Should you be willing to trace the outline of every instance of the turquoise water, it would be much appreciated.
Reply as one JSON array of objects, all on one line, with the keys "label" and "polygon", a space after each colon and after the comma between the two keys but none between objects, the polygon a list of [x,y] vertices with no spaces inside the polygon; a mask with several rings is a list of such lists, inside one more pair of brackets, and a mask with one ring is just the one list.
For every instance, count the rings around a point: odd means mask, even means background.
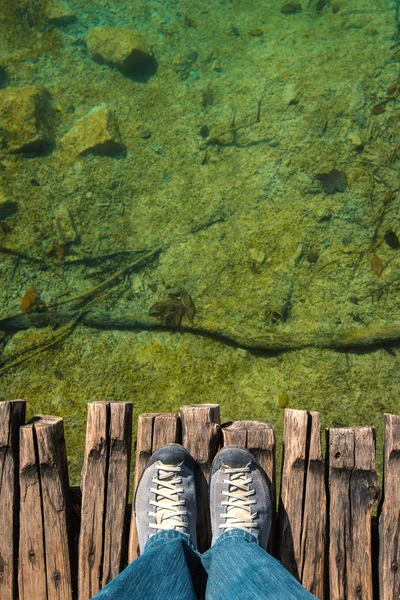
[{"label": "turquoise water", "polygon": [[[28,414],[46,413],[64,416],[73,483],[79,480],[88,400],[133,400],[135,412],[176,411],[182,404],[220,402],[222,420],[257,419],[274,423],[280,445],[284,407],[319,410],[323,426],[375,425],[380,466],[383,412],[398,413],[399,370],[398,366],[400,234],[399,211],[399,55],[397,3],[380,0],[341,0],[337,2],[225,1],[194,2],[3,0],[0,18],[0,332],[0,397],[28,399]],[[365,332],[360,343],[353,330]]]}]

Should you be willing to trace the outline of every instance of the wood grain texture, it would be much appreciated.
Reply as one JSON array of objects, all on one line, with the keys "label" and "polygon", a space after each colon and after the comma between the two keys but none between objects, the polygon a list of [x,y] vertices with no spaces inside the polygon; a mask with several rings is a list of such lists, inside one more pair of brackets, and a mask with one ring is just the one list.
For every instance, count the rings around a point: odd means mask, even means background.
[{"label": "wood grain texture", "polygon": [[119,574],[123,565],[127,537],[126,524],[126,513],[128,497],[132,430],[132,403],[122,403],[114,402],[109,404],[110,417],[109,452],[107,480],[107,489],[106,512],[103,537],[104,541],[102,579],[102,587]]},{"label": "wood grain texture", "polygon": [[350,484],[351,474],[354,468],[355,438],[353,430],[346,428],[337,428],[328,430],[329,474],[329,496],[330,500],[329,523],[329,587],[331,600],[347,599],[347,565],[349,558],[346,551],[351,535]]},{"label": "wood grain texture", "polygon": [[325,466],[321,446],[320,421],[320,414],[314,411],[309,413],[309,426],[308,457],[304,503],[302,521],[301,544],[301,563],[299,574],[302,585],[315,596],[321,600],[325,599],[325,572],[326,568],[325,553],[326,536],[327,502],[325,483]]},{"label": "wood grain texture", "polygon": [[18,555],[19,519],[19,429],[25,421],[25,401],[21,400],[13,401],[0,401],[0,408],[0,523],[0,599],[5,600],[13,600],[17,591],[17,577],[15,557]]},{"label": "wood grain texture", "polygon": [[182,427],[182,444],[190,453],[197,463],[199,469],[196,475],[197,503],[197,539],[199,552],[203,552],[209,547],[211,540],[211,528],[209,508],[208,486],[212,461],[220,446],[220,417],[219,404],[199,404],[181,407],[180,412]]},{"label": "wood grain texture", "polygon": [[155,415],[153,426],[152,453],[162,446],[173,442],[177,443],[181,443],[181,423],[179,415],[176,413],[166,413],[164,414]]},{"label": "wood grain texture", "polygon": [[276,448],[276,441],[274,428],[271,424],[257,421],[238,421],[222,426],[222,437],[224,445],[237,445],[241,447],[246,448],[252,453],[263,469],[267,477],[271,495],[272,513],[271,531],[267,549],[271,554],[275,554],[276,530],[276,458],[275,454]]},{"label": "wood grain texture", "polygon": [[379,524],[379,582],[380,598],[387,600],[398,600],[400,596],[400,416],[384,414],[384,463],[383,488],[384,492],[380,509]]},{"label": "wood grain texture", "polygon": [[[181,425],[178,413],[145,413],[138,416],[138,423],[136,443],[136,458],[134,488],[134,496],[141,476],[153,452],[163,445],[170,443],[181,443]],[[128,559],[129,563],[139,556],[139,543],[133,502],[129,536]]]},{"label": "wood grain texture", "polygon": [[88,414],[84,461],[81,479],[82,498],[81,517],[81,525],[78,558],[78,600],[88,600],[100,590],[104,524],[106,508],[106,476],[107,470],[108,420],[108,403],[104,402],[88,403]]},{"label": "wood grain texture", "polygon": [[371,533],[371,523],[372,511],[379,498],[379,487],[375,469],[375,433],[372,427],[345,428],[330,429],[328,434],[329,464],[329,486],[330,498],[329,529],[330,545],[329,550],[330,600],[353,599],[373,600]]},{"label": "wood grain texture", "polygon": [[307,435],[309,417],[307,411],[286,409],[284,415],[284,425],[281,486],[279,508],[279,550],[278,555],[283,565],[299,580],[301,573],[301,548],[302,516],[306,475]]},{"label": "wood grain texture", "polygon": [[47,600],[72,600],[72,590],[68,528],[69,513],[68,498],[69,486],[63,420],[59,417],[41,416],[39,420],[35,420],[34,425],[37,447],[41,492],[44,530],[47,586]]},{"label": "wood grain texture", "polygon": [[20,471],[19,475],[20,485],[20,531],[19,554],[19,600],[47,600],[47,588],[45,554],[44,528],[39,471],[36,448],[35,433],[33,423],[20,427]]}]

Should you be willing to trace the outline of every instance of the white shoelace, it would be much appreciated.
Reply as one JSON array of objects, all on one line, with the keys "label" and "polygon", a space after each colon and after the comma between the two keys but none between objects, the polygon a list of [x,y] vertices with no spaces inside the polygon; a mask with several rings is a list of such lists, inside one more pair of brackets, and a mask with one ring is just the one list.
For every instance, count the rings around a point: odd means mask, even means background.
[{"label": "white shoelace", "polygon": [[249,499],[249,497],[255,494],[255,490],[250,490],[250,484],[253,482],[251,477],[245,475],[250,472],[250,463],[244,467],[233,468],[223,464],[224,472],[230,476],[229,479],[224,479],[224,483],[228,485],[228,490],[221,493],[229,498],[220,503],[227,507],[225,513],[221,514],[221,519],[225,519],[225,523],[220,524],[219,528],[225,531],[234,528],[238,528],[246,530],[256,529],[259,525],[253,521],[257,517],[257,512],[251,514],[251,505],[256,503],[256,499]]},{"label": "white shoelace", "polygon": [[155,494],[155,500],[150,500],[150,504],[156,508],[156,510],[147,514],[155,519],[155,523],[150,523],[149,527],[158,531],[172,529],[187,533],[188,522],[184,520],[184,516],[188,514],[187,510],[183,508],[185,504],[185,500],[179,498],[179,494],[184,492],[183,487],[179,487],[182,482],[182,477],[175,475],[181,472],[181,465],[165,465],[158,460],[158,477],[153,478],[152,482],[157,485],[149,491]]}]

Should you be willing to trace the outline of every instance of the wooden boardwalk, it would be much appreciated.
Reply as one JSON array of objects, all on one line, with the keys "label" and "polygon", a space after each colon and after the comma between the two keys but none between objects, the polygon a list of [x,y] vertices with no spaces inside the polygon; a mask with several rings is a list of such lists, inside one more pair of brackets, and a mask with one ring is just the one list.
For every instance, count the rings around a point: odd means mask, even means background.
[{"label": "wooden boardwalk", "polygon": [[[40,416],[25,424],[25,401],[0,401],[0,600],[89,600],[139,554],[134,515],[128,502],[132,428],[132,404],[112,402],[89,403],[85,452],[80,488],[69,488],[63,421],[60,417]],[[375,469],[375,434],[372,427],[332,428],[326,431],[326,457],[322,455],[319,412],[285,409],[280,492],[268,550],[320,600],[400,600],[400,416],[384,414],[384,481],[379,483]],[[272,424],[250,421],[220,424],[219,404],[183,406],[179,413],[138,415],[134,489],[151,454],[164,443],[181,442],[198,462],[198,541],[201,552],[209,546],[211,533],[208,512],[208,484],[211,462],[222,444],[236,444],[249,449],[258,459],[268,478],[274,500],[276,483],[275,433]],[[373,509],[379,502],[377,518],[372,516]]]}]

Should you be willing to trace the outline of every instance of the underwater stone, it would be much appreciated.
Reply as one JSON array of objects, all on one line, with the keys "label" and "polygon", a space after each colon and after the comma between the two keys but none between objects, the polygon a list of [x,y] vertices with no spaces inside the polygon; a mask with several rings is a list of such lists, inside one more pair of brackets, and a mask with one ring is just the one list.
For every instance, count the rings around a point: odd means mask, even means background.
[{"label": "underwater stone", "polygon": [[283,5],[280,10],[281,13],[287,15],[294,14],[302,11],[302,7],[300,3],[298,3],[288,2]]},{"label": "underwater stone", "polygon": [[298,93],[294,84],[293,83],[289,83],[287,84],[286,84],[283,90],[282,97],[283,102],[287,105],[294,105],[298,103]]},{"label": "underwater stone", "polygon": [[57,242],[63,245],[71,243],[77,241],[78,236],[73,220],[69,211],[65,204],[61,203],[57,208],[54,215],[53,224],[57,237]]},{"label": "underwater stone", "polygon": [[155,73],[155,60],[141,35],[130,29],[122,29],[107,27],[94,27],[89,30],[87,37],[88,50],[92,58],[98,62],[107,64],[116,68],[126,75],[131,76],[150,75]]},{"label": "underwater stone", "polygon": [[76,20],[76,16],[74,12],[68,4],[68,3],[63,0],[48,0],[46,7],[47,19],[50,24],[55,25],[63,25],[67,24],[72,23]]},{"label": "underwater stone", "polygon": [[342,193],[346,190],[348,182],[346,173],[333,168],[329,173],[323,173],[315,175],[315,179],[320,181],[322,185],[324,192],[328,194],[332,194],[338,192]]},{"label": "underwater stone", "polygon": [[70,158],[74,158],[79,155],[86,153],[91,153],[103,155],[113,155],[126,149],[121,139],[116,119],[114,114],[104,103],[94,108],[88,113],[77,121],[73,127],[61,140],[61,146],[64,152],[68,152]]},{"label": "underwater stone", "polygon": [[53,109],[49,92],[43,86],[36,85],[16,88],[7,88],[0,91],[0,145],[9,152],[35,154],[43,151],[54,141],[55,114]]}]

